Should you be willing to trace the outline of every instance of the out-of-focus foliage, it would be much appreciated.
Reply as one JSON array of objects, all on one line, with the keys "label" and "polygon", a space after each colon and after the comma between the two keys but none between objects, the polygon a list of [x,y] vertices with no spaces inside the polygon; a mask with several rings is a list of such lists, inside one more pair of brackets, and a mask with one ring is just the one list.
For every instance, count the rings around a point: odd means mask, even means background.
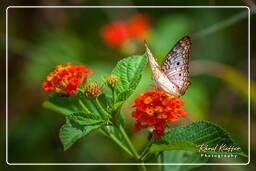
[{"label": "out-of-focus foliage", "polygon": [[181,14],[179,15],[169,15],[164,17],[153,25],[152,42],[150,42],[150,45],[152,45],[152,50],[156,56],[157,57],[161,59],[163,59],[172,46],[173,45],[182,37],[189,34],[191,25],[191,20],[187,17]]}]

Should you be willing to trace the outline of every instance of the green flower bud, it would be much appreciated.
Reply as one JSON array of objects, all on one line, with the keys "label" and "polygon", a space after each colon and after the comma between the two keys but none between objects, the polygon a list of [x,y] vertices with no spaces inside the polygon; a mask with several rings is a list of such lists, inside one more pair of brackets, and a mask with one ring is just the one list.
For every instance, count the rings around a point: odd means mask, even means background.
[{"label": "green flower bud", "polygon": [[119,80],[118,79],[115,75],[110,75],[105,78],[105,82],[108,87],[112,89],[117,85]]}]

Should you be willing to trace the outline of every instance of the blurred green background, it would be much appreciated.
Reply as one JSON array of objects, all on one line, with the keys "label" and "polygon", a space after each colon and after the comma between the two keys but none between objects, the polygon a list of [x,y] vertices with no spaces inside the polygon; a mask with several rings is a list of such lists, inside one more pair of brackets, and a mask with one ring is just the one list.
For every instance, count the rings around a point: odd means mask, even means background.
[{"label": "blurred green background", "polygon": [[[13,163],[32,163],[113,162],[130,162],[125,153],[116,145],[100,134],[94,133],[76,143],[72,148],[64,152],[58,136],[59,129],[65,121],[62,115],[45,109],[41,106],[43,101],[47,99],[47,95],[40,87],[47,74],[52,71],[56,65],[71,62],[75,64],[83,64],[94,72],[90,79],[102,80],[103,76],[109,74],[117,61],[127,56],[143,54],[145,50],[141,42],[133,43],[117,48],[111,48],[102,40],[101,30],[104,25],[117,20],[125,21],[139,14],[147,14],[150,18],[150,35],[146,37],[155,56],[160,62],[175,43],[182,37],[186,35],[190,36],[193,42],[191,60],[191,78],[192,84],[183,98],[187,103],[186,108],[188,118],[179,122],[175,126],[198,120],[207,120],[215,123],[226,129],[246,153],[248,149],[248,99],[247,95],[248,86],[247,82],[248,68],[248,25],[246,8],[193,8],[165,8],[161,9],[151,8],[108,8],[100,9],[82,8],[78,9],[44,8],[37,9],[11,8],[8,12],[8,34],[9,38],[8,59],[8,130],[8,162]],[[131,131],[135,120],[130,115],[132,110],[130,106],[138,94],[153,89],[150,70],[148,66],[142,81],[135,93],[125,105],[123,109],[126,118],[129,135],[137,148],[142,148],[146,141],[145,132],[134,133]],[[118,166],[86,166],[87,170],[120,170]],[[87,1],[76,0],[67,2],[73,5],[90,5]],[[45,166],[41,169],[56,170],[61,170],[63,167],[55,167]],[[256,102],[254,90],[252,90],[251,102],[253,106]],[[212,159],[208,162],[223,162],[223,159]],[[125,170],[135,170],[137,166],[128,166]],[[222,166],[228,170],[234,170],[233,166]],[[74,166],[79,170],[85,169],[85,166]],[[104,5],[106,1],[97,1],[98,5]],[[253,146],[251,155],[255,156],[256,150]],[[133,5],[140,4],[136,1],[128,1]],[[170,167],[170,170],[181,170],[177,167]],[[155,170],[157,166],[150,166],[149,170]],[[251,127],[255,127],[255,120],[252,120]],[[196,169],[206,169],[210,166],[204,166]],[[0,48],[4,51],[5,45],[1,44]],[[255,143],[255,138],[251,136],[251,142]],[[243,167],[238,166],[237,170],[244,170]],[[255,87],[253,80],[250,87]],[[44,5],[43,1],[36,5]],[[255,113],[255,108],[252,108],[252,113]],[[246,162],[246,159],[241,159],[241,162]],[[3,138],[1,144],[6,143]],[[3,15],[0,20],[5,20]],[[251,34],[256,34],[253,29]],[[65,170],[71,170],[70,166]]]}]

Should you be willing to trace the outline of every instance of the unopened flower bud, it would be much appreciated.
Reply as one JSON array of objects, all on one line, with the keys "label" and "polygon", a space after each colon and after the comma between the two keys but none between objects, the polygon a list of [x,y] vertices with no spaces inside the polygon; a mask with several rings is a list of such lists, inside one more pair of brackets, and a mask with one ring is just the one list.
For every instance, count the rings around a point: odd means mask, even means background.
[{"label": "unopened flower bud", "polygon": [[96,98],[97,96],[101,94],[102,90],[100,86],[95,82],[91,82],[85,87],[85,91],[84,92],[86,97],[92,98]]},{"label": "unopened flower bud", "polygon": [[118,84],[118,78],[114,75],[110,75],[106,77],[105,80],[107,86],[112,89]]}]

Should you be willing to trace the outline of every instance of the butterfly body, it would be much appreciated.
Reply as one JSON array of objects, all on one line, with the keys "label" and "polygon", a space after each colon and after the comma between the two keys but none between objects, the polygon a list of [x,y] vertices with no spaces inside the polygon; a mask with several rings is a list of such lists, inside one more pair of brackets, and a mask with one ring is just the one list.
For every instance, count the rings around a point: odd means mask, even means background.
[{"label": "butterfly body", "polygon": [[176,44],[167,55],[162,64],[160,68],[154,57],[152,53],[148,47],[146,41],[145,44],[146,50],[149,61],[151,67],[153,78],[155,82],[157,88],[160,88],[166,92],[175,96],[179,96],[183,95],[188,87],[191,83],[189,80],[189,55],[191,47],[191,43],[190,38],[186,36],[177,42]]}]

